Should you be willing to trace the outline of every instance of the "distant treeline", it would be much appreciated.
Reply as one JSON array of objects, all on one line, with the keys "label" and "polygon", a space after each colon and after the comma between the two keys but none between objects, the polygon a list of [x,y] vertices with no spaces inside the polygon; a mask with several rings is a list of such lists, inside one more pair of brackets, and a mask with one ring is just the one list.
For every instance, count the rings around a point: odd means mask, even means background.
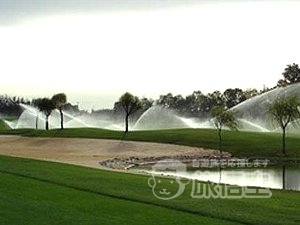
[{"label": "distant treeline", "polygon": [[[13,96],[13,97],[6,95],[0,95],[0,116],[12,116],[16,117],[20,116],[23,111],[22,106],[21,108],[20,104],[33,105],[32,100],[27,99],[22,97]],[[73,105],[69,103],[68,103],[63,106],[64,110],[71,112],[74,114],[76,114],[80,113],[79,107],[77,105]]]},{"label": "distant treeline", "polygon": [[22,112],[22,108],[20,107],[20,103],[25,104],[30,104],[30,101],[27,99],[22,98],[24,97],[15,97],[17,96],[12,97],[7,95],[0,95],[0,115],[13,116],[19,116]]},{"label": "distant treeline", "polygon": [[[277,85],[271,88],[266,87],[262,90],[253,89],[249,89],[243,90],[239,88],[230,88],[226,89],[223,93],[217,90],[211,93],[205,94],[200,91],[195,91],[190,95],[184,97],[181,95],[175,95],[175,96],[171,93],[164,95],[160,95],[159,99],[155,100],[144,98],[141,99],[142,106],[140,110],[133,115],[133,120],[140,117],[140,115],[144,112],[154,104],[172,110],[182,116],[189,117],[208,118],[213,107],[218,106],[223,106],[228,109],[229,109],[246,100],[255,96],[269,91],[277,87],[283,87],[292,84],[300,82],[300,69],[298,65],[294,63],[286,66],[282,74],[283,78],[278,80]],[[113,110],[104,110],[92,111],[93,114],[109,114],[121,118],[124,113],[120,102],[115,102]]]},{"label": "distant treeline", "polygon": [[[249,89],[243,90],[239,88],[228,88],[222,93],[217,90],[211,93],[205,94],[200,91],[195,91],[190,95],[184,97],[181,95],[174,95],[170,93],[164,95],[160,95],[159,99],[156,100],[145,98],[140,99],[141,103],[141,108],[133,115],[132,120],[139,118],[141,114],[155,104],[174,111],[180,115],[188,117],[206,118],[210,116],[211,109],[215,106],[224,106],[229,109],[242,102],[250,98],[276,88],[299,82],[300,82],[300,69],[298,65],[294,63],[287,66],[282,74],[284,78],[277,81],[277,86],[270,88],[265,88],[259,91],[255,89]],[[0,95],[0,114],[5,115],[18,116],[22,113],[22,109],[19,104],[22,103],[32,105],[32,101],[21,97],[11,97],[7,95]],[[113,109],[92,110],[91,114],[97,116],[105,116],[123,119],[124,111],[119,100],[114,105]],[[90,114],[86,111],[80,111],[78,105],[72,105],[69,103],[63,105],[63,109],[74,114]]]},{"label": "distant treeline", "polygon": [[[220,91],[215,91],[209,94],[205,94],[200,91],[195,91],[190,95],[184,97],[181,95],[174,95],[171,93],[164,95],[160,95],[159,99],[155,100],[144,98],[140,99],[142,104],[142,108],[133,116],[138,118],[141,114],[153,105],[157,105],[171,110],[182,116],[189,117],[209,118],[211,109],[215,106],[224,106],[227,108],[231,108],[236,105],[250,98],[267,91],[271,89],[265,89],[261,91],[257,91],[256,89],[251,89],[243,90],[238,88],[230,89],[225,90],[222,94]],[[110,111],[116,115],[123,115],[123,110],[120,102],[116,102],[113,109]],[[101,113],[102,109],[97,111],[93,111],[92,113]],[[107,109],[105,113],[108,113]]]},{"label": "distant treeline", "polygon": [[[165,95],[160,95],[159,99],[155,100],[146,98],[141,99],[142,108],[135,114],[135,117],[139,117],[142,113],[155,104],[172,110],[181,115],[189,117],[207,117],[212,107],[219,105],[225,105],[228,109],[258,94],[268,90],[268,89],[259,92],[255,89],[250,89],[244,90],[237,88],[232,89],[228,89],[222,93],[219,91],[215,91],[206,95],[199,91],[195,91],[190,95],[184,97],[181,95],[173,95],[169,93]],[[32,105],[32,101],[22,97],[4,95],[0,95],[0,114],[8,116],[19,116],[22,112],[21,104]],[[115,117],[123,117],[123,109],[119,101],[114,103],[114,108],[112,109],[92,110],[92,114],[97,115],[109,115]],[[85,111],[80,111],[78,105],[73,105],[68,103],[63,106],[65,111],[70,111],[74,114],[83,113],[89,113]]]}]

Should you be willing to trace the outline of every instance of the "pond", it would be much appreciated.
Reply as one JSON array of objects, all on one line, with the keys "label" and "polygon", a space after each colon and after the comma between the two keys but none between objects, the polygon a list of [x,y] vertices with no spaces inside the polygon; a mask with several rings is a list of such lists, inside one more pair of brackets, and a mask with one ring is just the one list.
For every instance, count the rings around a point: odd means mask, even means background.
[{"label": "pond", "polygon": [[216,183],[221,183],[242,186],[251,186],[271,188],[278,189],[295,190],[300,191],[300,167],[276,166],[277,167],[261,168],[248,168],[228,169],[208,170],[187,171],[187,178],[200,180],[203,181],[210,181]]},{"label": "pond", "polygon": [[230,184],[231,185],[246,186],[263,187],[267,188],[278,189],[293,190],[300,191],[300,165],[296,166],[279,166],[272,166],[264,168],[212,168],[214,169],[206,168],[199,168],[196,170],[187,170],[187,172],[158,172],[162,175],[172,176],[176,175],[182,177],[194,180],[204,181],[216,183]]}]

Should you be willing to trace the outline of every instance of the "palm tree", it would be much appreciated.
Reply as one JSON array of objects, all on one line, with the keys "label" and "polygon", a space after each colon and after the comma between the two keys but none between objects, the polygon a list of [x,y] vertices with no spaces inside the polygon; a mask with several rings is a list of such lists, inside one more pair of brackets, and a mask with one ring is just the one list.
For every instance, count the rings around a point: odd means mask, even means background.
[{"label": "palm tree", "polygon": [[131,94],[127,92],[121,96],[119,100],[125,112],[125,133],[127,133],[129,129],[129,116],[137,111],[141,108],[141,103],[138,97],[134,96]]},{"label": "palm tree", "polygon": [[217,132],[219,140],[219,148],[221,155],[222,153],[222,130],[224,126],[225,126],[231,129],[237,130],[238,126],[238,123],[235,116],[233,112],[231,111],[226,110],[223,106],[216,106],[212,108],[211,113],[212,118],[213,116],[213,121],[217,130]]},{"label": "palm tree", "polygon": [[52,98],[53,104],[54,102],[55,108],[57,108],[58,109],[60,113],[61,123],[61,129],[65,128],[63,126],[63,113],[62,108],[67,101],[67,98],[65,94],[63,93],[57,93],[59,94],[55,94]]},{"label": "palm tree", "polygon": [[277,98],[269,107],[268,112],[273,118],[280,126],[282,130],[282,152],[285,156],[286,154],[286,129],[289,123],[298,118],[300,118],[300,114],[298,108],[300,104],[300,102],[297,96],[293,95],[290,96],[286,97],[285,96]]},{"label": "palm tree", "polygon": [[48,98],[43,98],[39,101],[38,106],[39,110],[44,113],[46,117],[45,122],[46,120],[46,124],[45,127],[47,131],[49,128],[49,121],[48,123],[49,117],[54,109],[55,109],[55,106],[52,100]]}]

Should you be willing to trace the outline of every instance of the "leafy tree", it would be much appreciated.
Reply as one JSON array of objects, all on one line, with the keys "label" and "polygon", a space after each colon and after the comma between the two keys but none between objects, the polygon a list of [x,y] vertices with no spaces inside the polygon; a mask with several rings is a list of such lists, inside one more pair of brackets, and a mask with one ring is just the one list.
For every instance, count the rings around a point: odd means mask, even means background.
[{"label": "leafy tree", "polygon": [[52,100],[55,106],[59,111],[60,112],[61,124],[61,129],[65,128],[63,126],[63,111],[62,109],[65,104],[66,104],[67,100],[67,98],[65,94],[63,93],[57,93],[59,94],[55,94],[52,98]]},{"label": "leafy tree", "polygon": [[129,116],[133,114],[138,110],[141,108],[141,103],[138,97],[134,96],[131,94],[127,92],[121,96],[119,100],[125,112],[125,133],[129,132],[128,131],[129,120]]},{"label": "leafy tree", "polygon": [[284,80],[283,81],[281,80],[278,81],[279,85],[284,84],[291,84],[295,83],[300,82],[300,69],[298,65],[298,64],[293,63],[292,65],[287,65],[287,66],[282,74],[284,76]]},{"label": "leafy tree", "polygon": [[169,93],[165,95],[160,95],[160,96],[156,103],[158,104],[156,105],[160,105],[166,108],[174,108],[175,103],[175,99],[173,95],[171,94],[173,93]]},{"label": "leafy tree", "polygon": [[49,121],[48,123],[49,117],[54,109],[55,109],[55,105],[52,100],[53,99],[46,98],[42,98],[38,103],[38,105],[37,105],[40,111],[44,113],[46,117],[45,122],[46,120],[46,124],[45,126],[47,131],[49,128]]},{"label": "leafy tree", "polygon": [[246,99],[244,95],[243,90],[242,90],[238,88],[233,89],[229,88],[230,89],[226,89],[223,94],[226,106],[229,108],[230,108],[240,103]]},{"label": "leafy tree", "polygon": [[[140,105],[141,105],[139,109],[136,112],[134,116],[134,119],[137,120],[138,120],[139,117],[146,111],[153,106],[154,100],[150,99],[148,99],[144,97],[145,98],[140,99]],[[122,110],[123,112],[123,108],[122,106]]]},{"label": "leafy tree", "polygon": [[246,100],[256,96],[259,94],[257,90],[258,89],[254,89],[248,88],[250,89],[247,89],[243,91],[243,95],[245,99]]},{"label": "leafy tree", "polygon": [[[32,101],[32,105],[35,107],[39,108],[40,103],[42,99],[40,98],[36,98],[38,99],[33,99]],[[38,128],[38,123],[39,113],[38,111],[36,115],[36,119],[35,124],[37,130]]]},{"label": "leafy tree", "polygon": [[221,93],[221,92],[217,90],[213,92],[208,94],[207,97],[209,98],[210,104],[210,109],[209,111],[211,111],[211,109],[215,106],[223,106],[224,104],[224,98]]},{"label": "leafy tree", "polygon": [[300,114],[298,108],[300,104],[300,102],[296,95],[292,95],[290,96],[285,97],[280,97],[275,100],[269,107],[268,111],[272,116],[275,121],[279,124],[282,130],[282,152],[285,156],[286,154],[286,129],[290,122],[300,117]]},{"label": "leafy tree", "polygon": [[21,106],[20,107],[20,103],[24,104],[28,104],[31,103],[27,100],[24,100],[24,98],[16,97],[17,96],[11,97],[7,95],[0,95],[0,114],[3,114],[9,116],[16,116],[18,117],[22,114],[23,110]]},{"label": "leafy tree", "polygon": [[177,95],[173,97],[174,101],[173,100],[173,105],[170,107],[172,108],[179,113],[183,113],[185,110],[185,98],[181,95]]},{"label": "leafy tree", "polygon": [[208,118],[211,110],[214,106],[223,105],[224,103],[222,96],[222,95],[219,91],[215,91],[206,95],[205,95],[200,91],[194,91],[192,95],[187,96],[185,100],[185,107],[190,109],[186,111],[191,113],[187,116],[193,116],[203,118]]},{"label": "leafy tree", "polygon": [[213,107],[218,106],[224,106],[224,98],[220,91],[217,90],[213,92],[208,94],[208,95],[203,98],[204,101],[202,102],[201,107],[208,116],[209,116],[210,113]]},{"label": "leafy tree", "polygon": [[181,95],[178,95],[174,96],[170,93],[166,94],[168,95],[160,95],[159,99],[156,102],[156,104],[175,111],[180,114],[188,114],[190,110],[188,107],[189,102]]},{"label": "leafy tree", "polygon": [[[188,117],[190,115],[192,116],[203,117],[203,116],[205,109],[205,105],[203,108],[204,103],[207,98],[201,91],[195,91],[190,95],[186,96],[185,101],[185,107],[187,112],[189,112],[189,113]],[[206,102],[208,102],[207,100]]]},{"label": "leafy tree", "polygon": [[285,79],[281,79],[277,82],[277,86],[280,87],[284,87],[288,85],[286,80]]},{"label": "leafy tree", "polygon": [[233,112],[225,109],[223,106],[216,106],[212,108],[211,115],[213,117],[213,121],[217,130],[217,132],[219,140],[219,148],[221,155],[222,153],[222,130],[224,126],[225,126],[231,129],[237,130],[238,126],[238,122]]},{"label": "leafy tree", "polygon": [[149,108],[153,106],[154,100],[150,99],[148,99],[144,97],[145,98],[143,98],[140,100],[141,104],[141,109],[144,111],[148,110]]}]

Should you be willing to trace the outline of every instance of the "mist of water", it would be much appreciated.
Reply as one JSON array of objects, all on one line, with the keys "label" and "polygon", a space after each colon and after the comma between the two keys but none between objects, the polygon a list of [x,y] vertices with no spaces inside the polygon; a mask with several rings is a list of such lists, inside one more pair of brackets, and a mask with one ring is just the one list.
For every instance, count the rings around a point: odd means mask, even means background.
[{"label": "mist of water", "polygon": [[[272,121],[271,117],[268,113],[268,107],[276,98],[285,95],[291,95],[300,94],[300,83],[283,88],[278,88],[247,100],[232,108],[237,116],[240,125],[238,130],[254,131],[258,132],[281,131],[277,124]],[[198,118],[188,118],[180,116],[174,111],[155,105],[150,108],[141,115],[136,122],[130,125],[130,130],[152,130],[163,129],[186,128],[214,128],[214,123],[210,120],[201,120]],[[95,116],[91,114],[75,115],[64,111],[65,128],[94,127],[115,130],[124,130],[124,124],[112,118]],[[34,107],[22,104],[23,112],[17,121],[5,121],[7,125],[13,129],[24,128],[35,128],[37,123],[39,129],[45,129],[45,116]],[[56,128],[60,128],[60,115],[58,110],[54,110],[49,118],[50,129]],[[292,130],[300,130],[300,120],[292,123],[289,129]]]}]

